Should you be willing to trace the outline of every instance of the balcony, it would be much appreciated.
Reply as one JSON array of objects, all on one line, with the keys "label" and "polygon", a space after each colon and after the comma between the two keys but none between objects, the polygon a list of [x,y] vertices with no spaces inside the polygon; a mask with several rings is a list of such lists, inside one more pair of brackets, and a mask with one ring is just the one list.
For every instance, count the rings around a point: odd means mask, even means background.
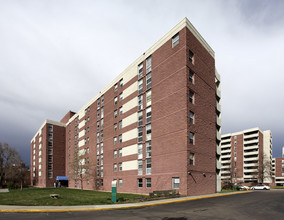
[{"label": "balcony", "polygon": [[244,157],[244,161],[251,161],[258,160],[258,155],[257,157],[253,157],[247,158]]},{"label": "balcony", "polygon": [[229,150],[221,150],[221,153],[231,153],[231,149],[227,149]]},{"label": "balcony", "polygon": [[257,145],[259,141],[260,140],[256,139],[254,140],[250,140],[248,141],[244,140],[244,144],[251,144],[255,143]]},{"label": "balcony", "polygon": [[221,133],[217,131],[216,132],[216,138],[217,140],[221,140]]},{"label": "balcony", "polygon": [[221,91],[217,86],[216,88],[216,93],[217,97],[221,98]]},{"label": "balcony", "polygon": [[256,137],[258,137],[258,133],[254,133],[254,134],[245,135],[244,133],[244,139]]},{"label": "balcony", "polygon": [[244,169],[244,172],[248,172],[253,173],[258,172],[258,169]]},{"label": "balcony", "polygon": [[221,141],[221,148],[231,147],[231,142],[223,144]]},{"label": "balcony", "polygon": [[228,170],[222,171],[221,169],[221,174],[230,174],[230,170]]},{"label": "balcony", "polygon": [[221,155],[221,159],[230,159],[231,158],[231,154],[227,154],[229,155]]},{"label": "balcony", "polygon": [[221,155],[221,146],[220,148],[217,144],[216,149],[216,153],[217,155]]},{"label": "balcony", "polygon": [[216,110],[221,113],[221,106],[216,100]]},{"label": "balcony", "polygon": [[221,126],[221,118],[217,116],[216,117],[216,124],[219,126]]},{"label": "balcony", "polygon": [[258,145],[255,145],[251,146],[244,146],[244,150],[249,150],[258,149]]},{"label": "balcony", "polygon": [[258,151],[254,151],[250,152],[244,152],[244,156],[256,155],[254,156],[257,157],[258,157]]},{"label": "balcony", "polygon": [[244,167],[254,167],[258,166],[258,163],[250,163],[246,164],[245,162]]},{"label": "balcony", "polygon": [[230,167],[230,165],[222,165],[222,169],[229,169]]}]

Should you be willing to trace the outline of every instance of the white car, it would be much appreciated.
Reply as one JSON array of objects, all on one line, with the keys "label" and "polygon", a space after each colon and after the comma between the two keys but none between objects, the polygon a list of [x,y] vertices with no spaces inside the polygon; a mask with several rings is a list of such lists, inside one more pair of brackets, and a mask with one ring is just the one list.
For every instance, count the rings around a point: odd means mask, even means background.
[{"label": "white car", "polygon": [[249,189],[253,190],[270,190],[270,187],[265,185],[256,185],[258,186],[254,186]]},{"label": "white car", "polygon": [[248,190],[250,188],[248,186],[242,185],[238,185],[239,188],[243,190]]}]

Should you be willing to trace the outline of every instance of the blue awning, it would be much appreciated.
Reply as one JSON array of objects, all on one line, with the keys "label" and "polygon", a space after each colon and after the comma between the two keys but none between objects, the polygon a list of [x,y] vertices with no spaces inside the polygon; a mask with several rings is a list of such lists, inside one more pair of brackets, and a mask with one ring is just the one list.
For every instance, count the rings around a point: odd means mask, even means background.
[{"label": "blue awning", "polygon": [[61,180],[67,180],[68,182],[68,176],[58,176],[57,175],[56,180],[60,181]]}]

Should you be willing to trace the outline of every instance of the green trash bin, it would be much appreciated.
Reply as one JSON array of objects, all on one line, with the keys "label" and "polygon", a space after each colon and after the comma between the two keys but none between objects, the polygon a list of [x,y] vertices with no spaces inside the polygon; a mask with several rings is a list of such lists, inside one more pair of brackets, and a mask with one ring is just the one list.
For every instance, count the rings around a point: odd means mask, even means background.
[{"label": "green trash bin", "polygon": [[116,181],[112,181],[112,202],[115,202],[113,203],[117,202],[117,189],[116,184],[117,186]]}]

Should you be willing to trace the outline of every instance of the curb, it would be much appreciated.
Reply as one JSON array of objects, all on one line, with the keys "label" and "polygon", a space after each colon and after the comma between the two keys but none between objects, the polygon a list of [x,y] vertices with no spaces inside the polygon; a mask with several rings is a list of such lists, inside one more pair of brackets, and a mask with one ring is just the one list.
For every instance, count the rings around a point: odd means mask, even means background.
[{"label": "curb", "polygon": [[254,192],[252,191],[246,191],[244,192],[231,193],[217,194],[219,195],[203,196],[197,197],[184,199],[169,201],[160,202],[148,204],[143,204],[133,205],[129,204],[129,206],[106,207],[100,208],[83,208],[78,209],[74,208],[70,209],[12,209],[0,210],[0,212],[4,212],[9,213],[7,212],[21,213],[25,212],[28,213],[35,212],[33,213],[46,212],[73,212],[92,211],[112,210],[125,209],[138,208],[154,206],[161,205],[176,203],[190,201],[208,198],[220,197],[241,194]]}]

